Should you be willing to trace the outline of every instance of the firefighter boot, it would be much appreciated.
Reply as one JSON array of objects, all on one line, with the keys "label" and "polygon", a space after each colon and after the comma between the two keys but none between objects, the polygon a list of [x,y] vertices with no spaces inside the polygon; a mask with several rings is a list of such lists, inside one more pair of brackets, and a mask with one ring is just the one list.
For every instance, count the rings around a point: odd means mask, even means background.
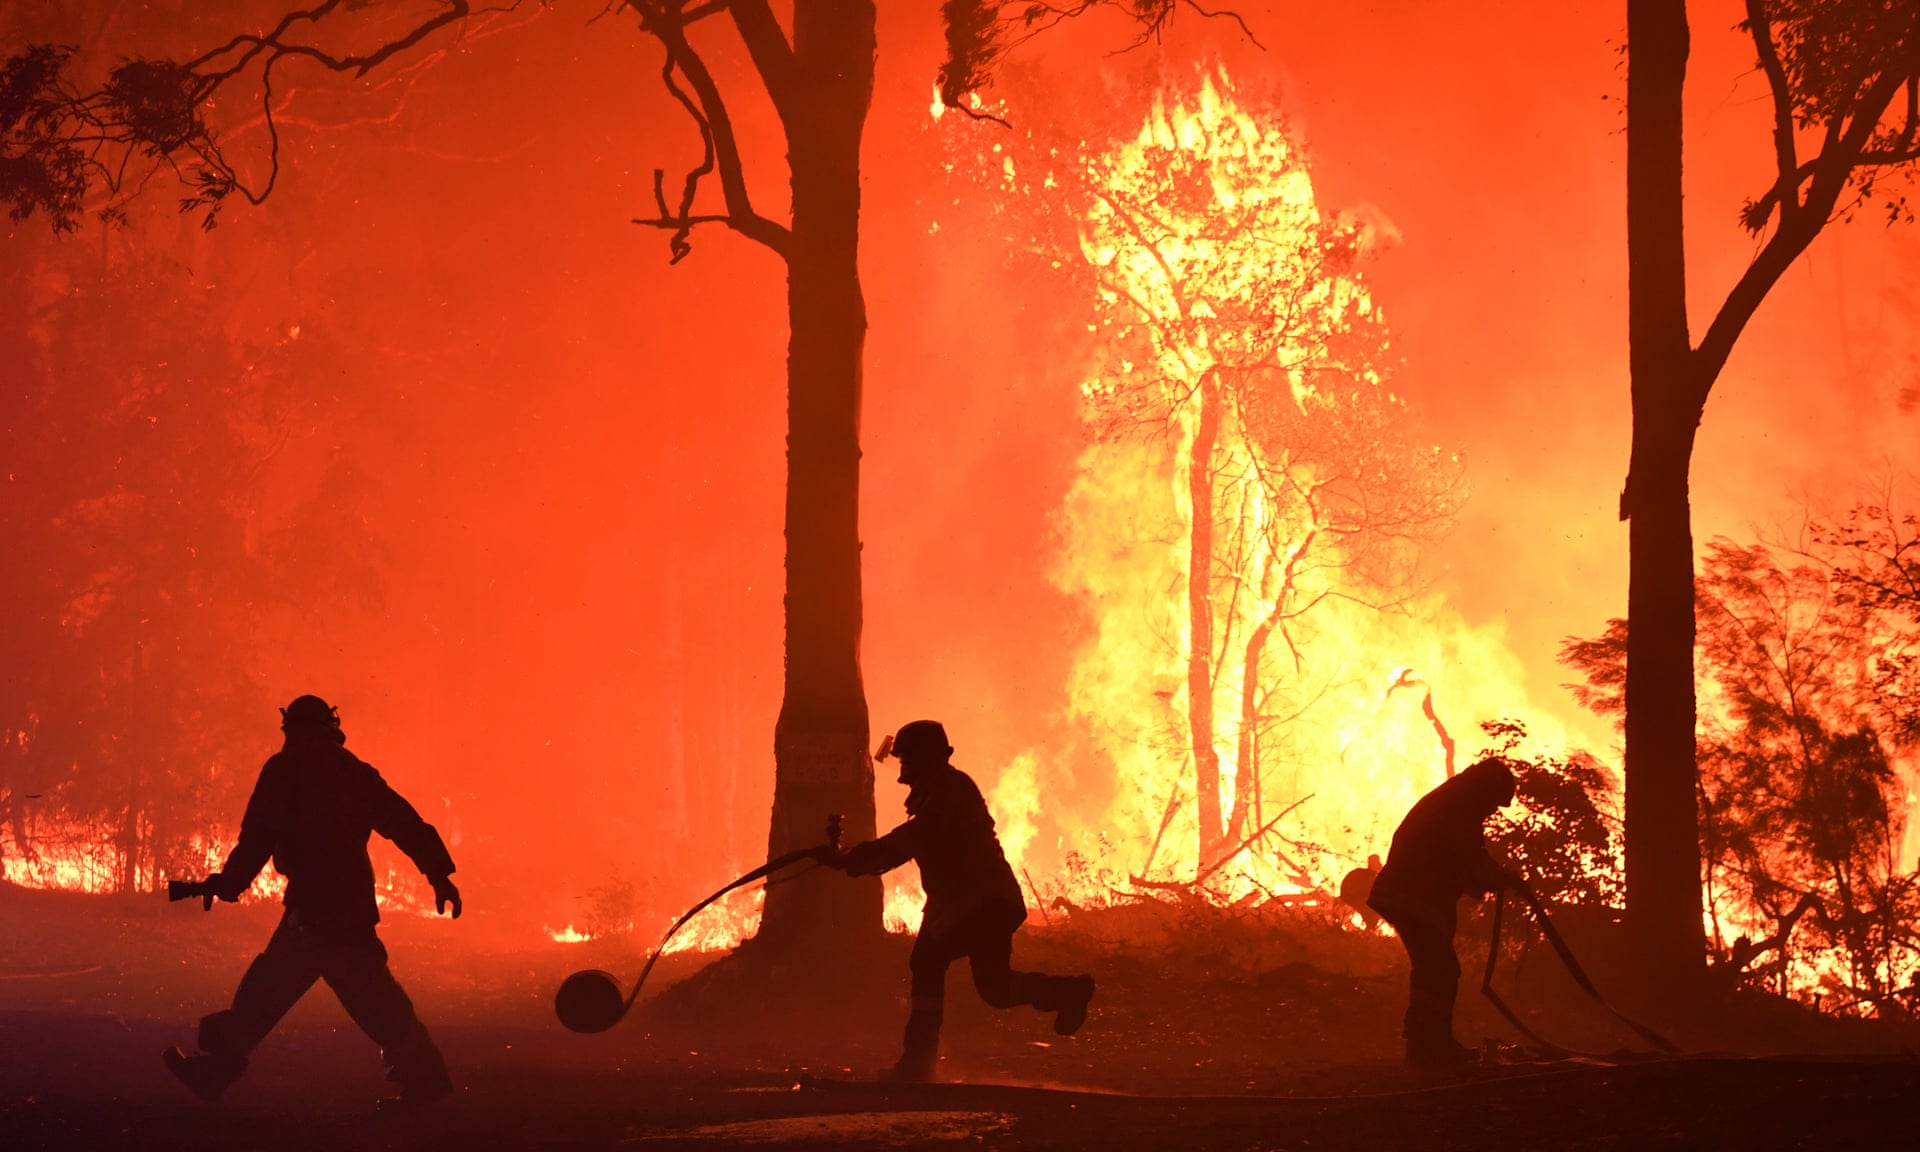
[{"label": "firefighter boot", "polygon": [[1450,1035],[1408,1037],[1406,1043],[1406,1061],[1416,1067],[1439,1070],[1463,1069],[1477,1063],[1477,1054]]},{"label": "firefighter boot", "polygon": [[400,1095],[378,1101],[380,1111],[410,1110],[441,1101],[452,1095],[454,1087],[440,1052],[421,1027],[403,1044],[384,1050],[382,1055],[389,1068],[386,1080],[402,1085]]},{"label": "firefighter boot", "polygon": [[1053,1027],[1056,1033],[1063,1036],[1071,1036],[1079,1030],[1086,1020],[1089,1005],[1095,991],[1095,981],[1089,973],[1062,980],[1064,985]]},{"label": "firefighter boot", "polygon": [[1403,1029],[1407,1062],[1414,1066],[1437,1069],[1458,1068],[1473,1064],[1476,1060],[1475,1053],[1459,1043],[1452,1031],[1453,1000],[1452,988],[1443,983],[1417,980],[1413,987]]},{"label": "firefighter boot", "polygon": [[210,1103],[217,1102],[227,1088],[239,1078],[244,1069],[244,1061],[230,1056],[202,1053],[188,1055],[175,1045],[163,1052],[163,1060],[169,1071],[200,1099]]},{"label": "firefighter boot", "polygon": [[931,1083],[937,1080],[938,1038],[943,1016],[943,1004],[936,1002],[929,1004],[916,996],[905,1031],[902,1056],[894,1066],[882,1075],[881,1079],[898,1083]]},{"label": "firefighter boot", "polygon": [[400,1094],[395,1097],[384,1098],[376,1102],[377,1109],[382,1112],[413,1110],[442,1101],[452,1095],[455,1086],[442,1068],[437,1076],[407,1078],[403,1079],[390,1073],[387,1079],[399,1082],[401,1086]]}]

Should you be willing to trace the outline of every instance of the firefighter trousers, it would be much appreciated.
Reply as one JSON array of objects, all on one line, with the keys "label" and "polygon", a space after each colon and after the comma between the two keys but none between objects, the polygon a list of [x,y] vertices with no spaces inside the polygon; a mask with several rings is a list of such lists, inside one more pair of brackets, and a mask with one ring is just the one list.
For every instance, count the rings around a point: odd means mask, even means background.
[{"label": "firefighter trousers", "polygon": [[237,988],[231,1008],[202,1018],[199,1031],[199,1048],[225,1062],[234,1077],[245,1068],[246,1058],[316,981],[325,980],[355,1024],[379,1045],[391,1080],[430,1087],[448,1078],[442,1056],[415,1013],[411,1001],[388,967],[387,953],[373,926],[305,924],[296,910],[288,908],[263,952],[254,959]]},{"label": "firefighter trousers", "polygon": [[1452,1025],[1461,969],[1454,947],[1455,926],[1450,907],[1443,914],[1386,916],[1406,948],[1411,966],[1409,1004],[1404,1020],[1403,1035],[1410,1046],[1451,1045],[1454,1041]]},{"label": "firefighter trousers", "polygon": [[1012,927],[1008,927],[1004,916],[986,914],[964,921],[952,929],[918,937],[910,956],[911,1010],[905,1032],[903,1063],[931,1063],[937,1056],[939,1031],[943,1020],[946,974],[953,961],[968,958],[973,982],[983,1001],[997,1009],[1028,1005],[1041,1012],[1057,1012],[1075,992],[1074,978],[1016,971],[1011,968]]}]

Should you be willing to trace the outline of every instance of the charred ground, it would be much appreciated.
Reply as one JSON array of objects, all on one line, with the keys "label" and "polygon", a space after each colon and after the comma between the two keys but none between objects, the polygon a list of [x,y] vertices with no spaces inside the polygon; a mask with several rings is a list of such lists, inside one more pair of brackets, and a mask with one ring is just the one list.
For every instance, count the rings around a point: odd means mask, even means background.
[{"label": "charred ground", "polygon": [[[311,994],[258,1054],[248,1078],[218,1107],[199,1105],[168,1079],[156,1056],[163,1046],[189,1039],[196,1016],[224,1002],[234,978],[271,929],[274,908],[248,905],[207,916],[187,906],[0,889],[0,1142],[10,1148],[370,1148],[820,1146],[1355,1148],[1867,1147],[1896,1137],[1920,1079],[1912,1027],[1837,1020],[1770,998],[1742,998],[1706,1022],[1659,1021],[1692,1054],[1676,1061],[1632,1055],[1632,1036],[1597,1013],[1539,946],[1502,959],[1501,989],[1534,1028],[1569,1046],[1619,1051],[1621,1063],[1499,1064],[1462,1079],[1410,1072],[1398,1062],[1404,967],[1395,941],[1345,930],[1310,908],[1258,915],[1159,903],[1062,915],[1020,934],[1017,958],[1101,976],[1095,1013],[1083,1035],[1062,1041],[1029,1016],[997,1013],[960,994],[951,998],[940,1086],[889,1089],[866,1081],[893,1056],[904,1011],[906,938],[848,968],[809,997],[807,974],[688,956],[668,957],[634,1017],[604,1036],[573,1036],[552,1021],[550,994],[569,970],[602,965],[630,980],[643,945],[630,939],[584,945],[484,946],[486,926],[393,917],[384,928],[397,971],[447,1051],[463,1090],[446,1108],[398,1119],[372,1113],[380,1087],[376,1054],[326,993]],[[1518,1039],[1477,995],[1462,996],[1462,1036]],[[1606,932],[1574,921],[1569,929],[1607,983]],[[1463,956],[1475,986],[1484,954]]]}]

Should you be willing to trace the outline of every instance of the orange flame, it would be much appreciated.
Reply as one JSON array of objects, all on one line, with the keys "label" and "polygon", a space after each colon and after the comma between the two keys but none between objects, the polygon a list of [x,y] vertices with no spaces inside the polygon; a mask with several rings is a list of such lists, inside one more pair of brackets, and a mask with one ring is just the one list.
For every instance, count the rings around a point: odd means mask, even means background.
[{"label": "orange flame", "polygon": [[[1023,160],[994,146],[1002,189],[1014,197],[1076,191],[1084,196],[1077,257],[1092,286],[1099,347],[1079,386],[1093,436],[1060,516],[1064,539],[1052,579],[1082,604],[1093,627],[1067,683],[1068,711],[1109,766],[1111,788],[1098,804],[1042,809],[1037,795],[1095,797],[1094,772],[1029,750],[1004,768],[989,793],[1010,859],[1078,902],[1099,902],[1116,876],[1176,882],[1202,878],[1220,899],[1330,893],[1342,874],[1385,846],[1412,801],[1446,777],[1452,736],[1486,719],[1522,718],[1539,748],[1569,747],[1566,724],[1530,701],[1524,671],[1496,623],[1472,624],[1417,578],[1418,531],[1351,521],[1357,510],[1336,506],[1342,490],[1388,505],[1437,537],[1459,492],[1459,460],[1418,438],[1410,405],[1388,386],[1386,324],[1357,265],[1370,236],[1321,213],[1307,167],[1272,109],[1244,107],[1224,71],[1157,101],[1136,135],[1104,152],[1055,159],[1056,150],[1035,145]],[[1381,691],[1408,679],[1416,668],[1426,693]],[[1198,789],[1202,761],[1215,768],[1205,804]],[[1397,564],[1398,583],[1373,574]]]},{"label": "orange flame", "polygon": [[[233,846],[233,837],[222,834],[196,834],[174,853],[168,865],[139,862],[128,877],[125,850],[110,830],[82,822],[35,826],[31,844],[18,844],[10,834],[0,837],[0,881],[24,888],[107,895],[124,891],[153,892],[169,879],[200,879],[219,870]],[[429,888],[417,875],[391,867],[376,878],[375,901],[383,912],[438,916]],[[240,898],[240,903],[277,902],[285,892],[285,880],[268,864]]]}]

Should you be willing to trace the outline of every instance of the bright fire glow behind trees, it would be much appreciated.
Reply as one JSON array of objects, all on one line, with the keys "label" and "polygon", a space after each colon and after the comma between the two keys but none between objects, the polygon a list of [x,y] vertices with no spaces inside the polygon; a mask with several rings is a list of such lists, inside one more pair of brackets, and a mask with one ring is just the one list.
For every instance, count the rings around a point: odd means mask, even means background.
[{"label": "bright fire glow behind trees", "polygon": [[1228,77],[1216,72],[1159,98],[1137,134],[1104,151],[1055,147],[1030,137],[995,165],[1015,223],[1044,233],[1039,197],[1081,200],[1072,250],[1055,239],[1049,265],[1084,281],[1096,338],[1082,388],[1089,443],[1060,521],[1063,543],[1053,578],[1083,606],[1093,630],[1067,685],[1068,710],[1113,771],[1097,783],[1046,757],[1021,758],[991,791],[996,813],[1022,830],[1021,862],[1083,901],[1130,877],[1176,883],[1206,872],[1215,898],[1324,893],[1385,843],[1411,801],[1446,777],[1447,753],[1417,691],[1394,691],[1412,668],[1433,691],[1439,716],[1470,755],[1482,720],[1522,718],[1542,747],[1566,744],[1561,725],[1529,704],[1521,670],[1496,627],[1471,628],[1425,585],[1420,546],[1444,533],[1465,486],[1456,454],[1420,438],[1417,416],[1394,390],[1386,324],[1359,269],[1375,236],[1318,208],[1306,164],[1274,107],[1243,107]]}]

